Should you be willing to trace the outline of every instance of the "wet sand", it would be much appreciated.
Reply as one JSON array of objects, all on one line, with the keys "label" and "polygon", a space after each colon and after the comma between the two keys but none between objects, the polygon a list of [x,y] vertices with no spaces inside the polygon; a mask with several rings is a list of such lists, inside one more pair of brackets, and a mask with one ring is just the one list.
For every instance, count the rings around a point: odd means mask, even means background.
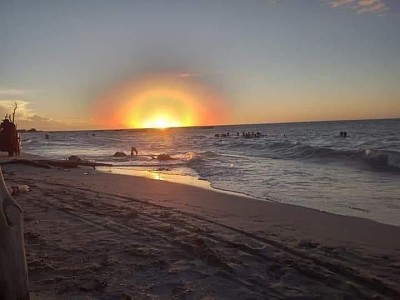
[{"label": "wet sand", "polygon": [[261,201],[180,184],[129,176],[102,173],[86,167],[70,170],[46,169],[17,164],[2,166],[7,184],[28,184],[32,191],[14,197],[24,208],[25,238],[30,287],[33,297],[44,299],[289,299],[305,299],[316,298],[331,299],[400,298],[398,282],[400,275],[400,228],[363,219],[335,215],[301,207]]}]

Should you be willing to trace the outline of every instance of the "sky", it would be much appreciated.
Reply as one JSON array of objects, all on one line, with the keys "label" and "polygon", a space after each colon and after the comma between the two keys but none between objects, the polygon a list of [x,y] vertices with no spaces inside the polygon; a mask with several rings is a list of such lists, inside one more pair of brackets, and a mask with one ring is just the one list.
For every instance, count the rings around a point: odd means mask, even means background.
[{"label": "sky", "polygon": [[17,102],[16,121],[19,129],[62,130],[124,128],[309,121],[382,118],[400,118],[400,0],[209,0],[198,1],[176,0],[123,0],[13,1],[0,1],[0,116],[12,113]]}]

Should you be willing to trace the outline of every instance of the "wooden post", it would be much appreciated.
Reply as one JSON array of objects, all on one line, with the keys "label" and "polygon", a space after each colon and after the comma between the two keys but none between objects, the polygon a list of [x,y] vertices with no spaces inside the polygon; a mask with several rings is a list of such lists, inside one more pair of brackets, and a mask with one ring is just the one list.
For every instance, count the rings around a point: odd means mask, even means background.
[{"label": "wooden post", "polygon": [[3,175],[0,168],[0,299],[15,300],[13,299],[24,300],[29,299],[29,292],[27,266],[26,262],[23,229],[23,216],[22,209],[9,193],[6,186]]}]

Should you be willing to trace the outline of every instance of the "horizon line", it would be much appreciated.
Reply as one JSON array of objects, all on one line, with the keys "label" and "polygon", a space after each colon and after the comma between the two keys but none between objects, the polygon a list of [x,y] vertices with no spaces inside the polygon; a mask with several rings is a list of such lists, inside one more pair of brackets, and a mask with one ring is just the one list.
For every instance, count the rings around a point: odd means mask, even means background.
[{"label": "horizon line", "polygon": [[127,131],[132,130],[136,131],[145,130],[159,130],[180,129],[201,128],[214,127],[237,126],[245,126],[275,124],[296,124],[301,123],[334,122],[344,122],[367,121],[392,120],[396,120],[400,119],[400,117],[395,117],[391,118],[380,118],[358,119],[349,119],[327,120],[319,120],[297,121],[275,122],[253,123],[226,124],[202,125],[183,126],[160,128],[120,128],[98,129],[82,129],[50,130],[43,130],[34,128],[26,129],[17,129],[20,131],[26,131],[34,129],[38,132],[63,132],[67,131],[72,132],[77,132],[92,131],[90,132],[99,131]]}]

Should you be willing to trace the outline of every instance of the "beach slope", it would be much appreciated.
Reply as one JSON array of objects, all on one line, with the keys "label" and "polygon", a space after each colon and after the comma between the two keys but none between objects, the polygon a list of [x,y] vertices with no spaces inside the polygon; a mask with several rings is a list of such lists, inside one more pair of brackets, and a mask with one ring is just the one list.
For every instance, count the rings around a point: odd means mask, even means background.
[{"label": "beach slope", "polygon": [[301,207],[261,201],[189,186],[137,177],[102,173],[89,168],[81,168],[70,170],[37,168],[32,166],[13,164],[2,167],[7,184],[28,184],[31,188],[31,192],[14,196],[24,209],[26,254],[28,263],[30,287],[33,297],[65,299],[122,299],[251,299],[290,298],[400,298],[400,290],[397,284],[400,272],[400,228],[362,219],[335,215]]}]

